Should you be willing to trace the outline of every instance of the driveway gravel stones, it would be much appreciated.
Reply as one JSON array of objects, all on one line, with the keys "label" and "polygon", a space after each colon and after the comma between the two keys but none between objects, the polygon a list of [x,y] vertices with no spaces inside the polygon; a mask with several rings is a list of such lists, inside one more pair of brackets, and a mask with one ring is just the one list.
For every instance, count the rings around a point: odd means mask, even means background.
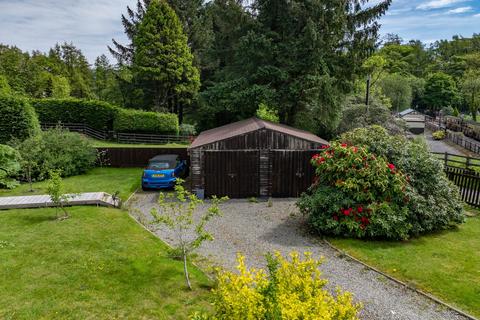
[{"label": "driveway gravel stones", "polygon": [[[317,259],[324,256],[325,260],[321,267],[324,277],[329,280],[328,288],[333,291],[337,287],[352,292],[356,300],[364,304],[361,319],[444,320],[467,319],[457,313],[440,305],[421,295],[412,291],[348,258],[342,256],[318,238],[308,233],[303,217],[299,215],[295,205],[295,199],[274,199],[271,208],[264,202],[253,203],[246,200],[230,200],[222,206],[223,216],[212,220],[207,227],[215,237],[214,241],[204,243],[198,252],[210,262],[232,270],[236,267],[236,253],[243,253],[249,266],[264,267],[264,253],[278,251],[285,255],[292,251],[304,252],[309,250]],[[142,217],[143,221],[151,219],[150,210],[155,207],[158,193],[137,193],[131,204]],[[159,237],[168,243],[172,243],[173,236],[167,229],[161,228],[155,232]],[[205,205],[198,210],[205,210]]]}]

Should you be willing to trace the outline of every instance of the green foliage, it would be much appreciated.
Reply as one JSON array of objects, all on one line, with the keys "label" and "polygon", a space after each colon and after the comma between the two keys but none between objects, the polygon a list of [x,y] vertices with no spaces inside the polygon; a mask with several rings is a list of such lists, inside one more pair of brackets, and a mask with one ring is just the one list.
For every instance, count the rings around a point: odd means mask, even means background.
[{"label": "green foliage", "polygon": [[408,238],[411,224],[408,220],[408,203],[410,199],[405,196],[405,190],[409,188],[406,176],[396,168],[394,164],[387,162],[384,158],[375,156],[364,147],[351,146],[335,142],[330,146],[324,148],[322,152],[313,157],[311,163],[315,168],[317,179],[311,190],[311,194],[304,194],[298,203],[300,210],[308,216],[311,226],[320,233],[362,238],[377,238],[400,239]]},{"label": "green foliage", "polygon": [[461,116],[460,115],[460,113],[457,107],[453,108],[452,116],[457,117]]},{"label": "green foliage", "polygon": [[[350,91],[355,77],[372,48],[378,29],[374,22],[388,10],[391,1],[382,1],[369,10],[364,10],[350,2],[328,1],[324,0],[311,2],[267,0],[268,1],[254,1],[252,5],[255,9],[255,19],[249,13],[229,2],[217,4],[219,8],[213,8],[228,18],[218,22],[218,29],[214,20],[214,35],[214,53],[219,66],[202,94],[203,101],[207,106],[203,107],[211,123],[218,125],[255,115],[258,105],[262,102],[270,106],[275,106],[281,123],[292,125],[321,134],[332,134],[339,119],[340,106],[344,95]],[[228,33],[220,34],[227,29]]]},{"label": "green foliage", "polygon": [[187,42],[187,38],[183,32],[181,23],[175,13],[165,0],[151,0],[142,19],[138,25],[132,42],[134,47],[132,66],[134,77],[142,84],[144,91],[150,92],[152,97],[151,101],[156,111],[165,110],[173,111],[184,104],[188,104],[200,88],[200,79],[198,69],[193,66],[193,57]]},{"label": "green foliage", "polygon": [[266,120],[272,122],[278,123],[279,121],[278,113],[276,110],[269,107],[265,104],[264,103],[260,103],[258,108],[256,112],[256,116],[260,119]]},{"label": "green foliage", "polygon": [[9,95],[13,94],[13,92],[5,76],[0,74],[0,95]]},{"label": "green foliage", "polygon": [[117,108],[105,102],[94,100],[87,100],[68,98],[70,99],[33,99],[32,104],[39,117],[40,122],[45,123],[82,123],[88,125],[93,128],[101,130],[111,130],[117,110]]},{"label": "green foliage", "polygon": [[197,131],[195,125],[183,123],[179,126],[179,134],[185,136],[193,136],[197,135]]},{"label": "green foliage", "polygon": [[138,132],[164,134],[178,134],[179,127],[178,124],[178,119],[177,115],[169,113],[146,112],[144,111],[129,109],[118,109],[113,125],[113,130],[120,132]]},{"label": "green foliage", "polygon": [[439,130],[432,133],[432,135],[433,139],[436,140],[444,140],[446,136],[445,131],[441,130]]},{"label": "green foliage", "polygon": [[13,139],[25,139],[39,132],[40,128],[38,120],[34,110],[27,99],[19,97],[13,96],[0,95],[0,144],[4,144]]},{"label": "green foliage", "polygon": [[431,154],[426,144],[421,140],[415,140],[411,141],[404,137],[396,135],[391,135],[384,129],[378,126],[372,126],[365,128],[360,128],[342,135],[341,140],[348,143],[366,146],[373,153],[380,157],[384,157],[395,164],[397,168],[409,178],[409,187],[405,194],[410,200],[408,204],[408,219],[411,226],[409,233],[413,235],[449,228],[454,225],[463,222],[464,215],[458,189],[453,183],[449,181],[444,172],[442,163]]},{"label": "green foliage", "polygon": [[84,173],[95,166],[96,154],[96,150],[88,139],[78,134],[57,128],[51,130],[43,131],[38,137],[34,136],[20,142],[16,146],[24,162],[24,174],[27,179],[36,180],[44,180],[49,171],[59,171],[62,176],[71,176]]},{"label": "green foliage", "polygon": [[457,103],[458,99],[458,93],[456,84],[451,76],[444,73],[435,73],[430,76],[427,80],[425,87],[424,100],[426,107],[433,111],[437,111],[446,106],[453,106]]},{"label": "green foliage", "polygon": [[20,165],[19,160],[20,160],[20,156],[16,150],[9,146],[0,144],[0,188],[6,188],[11,189],[18,185],[18,184],[15,178],[19,173],[20,169]]},{"label": "green foliage", "polygon": [[[223,202],[229,198],[219,198],[213,197],[210,205],[207,210],[200,214],[196,211],[197,207],[204,203],[196,195],[186,190],[183,185],[183,180],[177,178],[174,193],[161,193],[158,200],[159,210],[154,208],[150,211],[153,217],[152,226],[160,224],[164,225],[174,233],[176,251],[180,253],[184,263],[184,271],[187,285],[189,289],[192,289],[188,273],[187,260],[188,256],[195,250],[205,241],[212,241],[213,237],[205,228],[208,222],[213,218],[222,214],[218,206]],[[199,216],[198,219],[194,219],[194,215]]]},{"label": "green foliage", "polygon": [[466,72],[462,80],[461,85],[461,90],[464,96],[464,98],[467,103],[470,112],[474,121],[478,120],[477,119],[477,114],[480,107],[480,70],[470,71]]},{"label": "green foliage", "polygon": [[412,99],[412,89],[409,82],[408,78],[397,74],[388,75],[380,80],[380,85],[382,89],[383,94],[389,98],[391,102],[393,110],[397,112],[402,111],[411,107]]},{"label": "green foliage", "polygon": [[442,107],[441,112],[442,116],[449,116],[453,115],[454,111],[454,108],[450,106],[448,106],[443,108]]},{"label": "green foliage", "polygon": [[365,104],[363,97],[355,96],[351,96],[346,99],[346,104],[342,110],[341,119],[337,129],[337,133],[343,133],[358,128],[365,127],[371,125],[380,125],[387,129],[391,134],[403,134],[406,130],[406,125],[404,121],[393,117],[390,110],[377,99],[371,99],[368,108]]},{"label": "green foliage", "polygon": [[64,214],[62,220],[68,218],[68,213],[65,207],[70,197],[64,194],[64,187],[62,179],[59,171],[54,170],[49,172],[49,179],[47,185],[47,192],[56,209],[56,213],[58,218],[58,209],[62,210]]},{"label": "green foliage", "polygon": [[339,288],[333,295],[325,288],[328,281],[322,278],[319,268],[323,260],[315,260],[310,252],[304,253],[304,258],[297,252],[290,253],[290,258],[285,258],[279,252],[267,255],[267,270],[259,269],[247,269],[245,259],[240,253],[238,257],[238,272],[221,271],[218,276],[218,285],[214,292],[213,304],[215,311],[213,316],[197,314],[191,319],[198,320],[212,320],[229,319],[233,320],[276,319],[297,319],[312,320],[316,319],[333,320],[354,320],[359,319],[358,314],[362,306],[353,302],[353,296],[348,292],[342,292]]}]

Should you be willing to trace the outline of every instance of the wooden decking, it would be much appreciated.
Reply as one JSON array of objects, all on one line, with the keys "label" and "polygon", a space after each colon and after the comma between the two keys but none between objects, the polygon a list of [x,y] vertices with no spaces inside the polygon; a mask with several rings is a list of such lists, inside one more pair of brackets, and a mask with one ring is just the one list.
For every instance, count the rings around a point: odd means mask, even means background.
[{"label": "wooden decking", "polygon": [[[0,197],[0,210],[26,208],[33,208],[50,207],[55,206],[51,200],[49,195],[33,195],[31,196],[22,196]],[[102,192],[90,192],[92,193],[69,194],[66,205],[70,206],[89,205],[94,205],[111,207],[115,207],[119,205],[119,200],[113,198],[110,194]]]}]

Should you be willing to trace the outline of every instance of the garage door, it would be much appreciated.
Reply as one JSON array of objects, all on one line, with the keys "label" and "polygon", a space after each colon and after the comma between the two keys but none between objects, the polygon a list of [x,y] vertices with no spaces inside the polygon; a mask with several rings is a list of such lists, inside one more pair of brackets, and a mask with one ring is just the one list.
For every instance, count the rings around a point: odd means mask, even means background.
[{"label": "garage door", "polygon": [[205,151],[204,158],[205,194],[207,196],[217,195],[218,196],[228,196],[231,198],[242,198],[255,196],[259,196],[259,150],[254,150],[238,151]]},{"label": "garage door", "polygon": [[272,150],[270,157],[272,164],[272,174],[271,178],[272,182],[272,196],[277,197],[298,197],[311,186],[315,174],[314,169],[310,162],[311,157],[319,151],[311,150]]}]

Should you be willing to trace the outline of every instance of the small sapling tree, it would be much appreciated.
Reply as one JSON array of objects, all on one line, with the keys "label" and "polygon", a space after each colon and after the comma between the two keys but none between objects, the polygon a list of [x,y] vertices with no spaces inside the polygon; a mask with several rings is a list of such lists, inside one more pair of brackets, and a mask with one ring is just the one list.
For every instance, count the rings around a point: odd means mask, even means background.
[{"label": "small sapling tree", "polygon": [[[60,175],[59,171],[50,171],[49,174],[50,177],[47,184],[47,192],[51,199],[54,204],[56,211],[56,217],[61,220],[67,219],[69,216],[67,210],[65,209],[65,205],[69,198],[69,196],[64,193],[64,188],[62,179]],[[58,218],[58,212],[59,208],[64,214],[62,217]]]},{"label": "small sapling tree", "polygon": [[160,193],[158,203],[159,209],[153,208],[151,212],[153,219],[152,223],[155,225],[163,225],[172,231],[175,237],[174,249],[178,251],[181,255],[183,260],[185,280],[189,289],[192,289],[189,277],[187,262],[187,257],[205,241],[212,241],[213,237],[205,228],[207,223],[214,217],[221,215],[220,204],[228,199],[227,197],[220,198],[212,197],[210,205],[206,211],[198,216],[195,216],[197,212],[197,207],[204,202],[194,194],[186,190],[183,185],[183,180],[178,179],[173,193]]}]

